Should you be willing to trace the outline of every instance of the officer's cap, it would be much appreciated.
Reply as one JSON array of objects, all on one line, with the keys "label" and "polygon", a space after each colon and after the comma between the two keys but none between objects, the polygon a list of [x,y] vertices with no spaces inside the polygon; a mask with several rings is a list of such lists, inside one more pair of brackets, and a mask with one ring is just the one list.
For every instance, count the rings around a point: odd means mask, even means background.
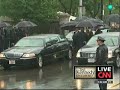
[{"label": "officer's cap", "polygon": [[97,41],[105,41],[105,39],[103,37],[99,36],[98,35]]}]

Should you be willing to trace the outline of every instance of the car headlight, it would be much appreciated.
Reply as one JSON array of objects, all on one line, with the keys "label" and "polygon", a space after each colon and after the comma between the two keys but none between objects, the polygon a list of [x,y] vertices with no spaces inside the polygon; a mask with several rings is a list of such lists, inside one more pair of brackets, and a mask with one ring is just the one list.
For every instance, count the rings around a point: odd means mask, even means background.
[{"label": "car headlight", "polygon": [[80,58],[80,50],[78,50],[76,57],[79,58]]},{"label": "car headlight", "polygon": [[112,51],[108,51],[108,58],[112,58],[113,54],[113,52]]},{"label": "car headlight", "polygon": [[25,54],[21,57],[27,58],[31,57],[35,57],[35,54],[33,53],[27,53]]},{"label": "car headlight", "polygon": [[5,57],[4,53],[0,53],[0,58],[5,58]]}]

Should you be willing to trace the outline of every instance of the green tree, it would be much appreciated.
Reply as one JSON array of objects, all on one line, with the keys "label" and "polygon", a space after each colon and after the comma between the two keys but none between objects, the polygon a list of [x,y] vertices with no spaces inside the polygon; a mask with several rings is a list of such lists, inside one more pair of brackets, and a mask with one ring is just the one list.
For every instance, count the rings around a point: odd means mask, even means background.
[{"label": "green tree", "polygon": [[79,0],[58,0],[60,5],[58,6],[60,7],[59,10],[63,11],[70,14],[71,15],[78,15],[78,12]]},{"label": "green tree", "polygon": [[[60,11],[66,12],[72,15],[77,16],[78,16],[78,10],[79,4],[79,0],[0,0],[0,16],[7,16],[11,18],[17,22],[18,21],[21,19],[24,19],[29,20],[29,19],[37,22],[46,21],[50,21],[56,19],[57,19],[57,12]],[[86,16],[95,17],[99,17],[100,13],[100,0],[83,0],[83,5],[85,6],[86,10]],[[113,8],[112,13],[119,13],[119,9],[118,7],[119,3],[118,5],[119,0],[114,0],[112,4],[113,4]],[[107,11],[108,0],[104,0],[104,3],[105,15],[108,15],[109,13],[108,9]]]},{"label": "green tree", "polygon": [[6,16],[10,17],[16,21],[20,20],[21,19],[28,19],[32,20],[31,19],[35,21],[47,21],[53,19],[55,19],[57,14],[56,15],[57,9],[57,5],[56,0],[0,0],[0,15],[2,16]]}]

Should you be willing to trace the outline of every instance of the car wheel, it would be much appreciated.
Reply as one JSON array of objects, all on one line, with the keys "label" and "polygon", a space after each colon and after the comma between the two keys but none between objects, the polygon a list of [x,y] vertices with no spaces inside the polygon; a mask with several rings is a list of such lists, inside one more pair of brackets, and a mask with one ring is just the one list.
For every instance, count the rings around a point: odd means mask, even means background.
[{"label": "car wheel", "polygon": [[118,67],[119,69],[120,65],[120,55],[118,54],[116,58],[115,64],[117,68]]},{"label": "car wheel", "polygon": [[38,59],[38,67],[41,68],[43,67],[43,61],[41,56],[39,56]]}]

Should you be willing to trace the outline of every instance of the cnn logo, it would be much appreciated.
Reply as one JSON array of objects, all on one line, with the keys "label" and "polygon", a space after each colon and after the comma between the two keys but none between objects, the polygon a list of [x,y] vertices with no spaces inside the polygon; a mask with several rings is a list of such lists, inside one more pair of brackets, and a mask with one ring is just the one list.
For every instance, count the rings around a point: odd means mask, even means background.
[{"label": "cnn logo", "polygon": [[111,66],[96,66],[96,79],[113,79],[113,67]]}]

